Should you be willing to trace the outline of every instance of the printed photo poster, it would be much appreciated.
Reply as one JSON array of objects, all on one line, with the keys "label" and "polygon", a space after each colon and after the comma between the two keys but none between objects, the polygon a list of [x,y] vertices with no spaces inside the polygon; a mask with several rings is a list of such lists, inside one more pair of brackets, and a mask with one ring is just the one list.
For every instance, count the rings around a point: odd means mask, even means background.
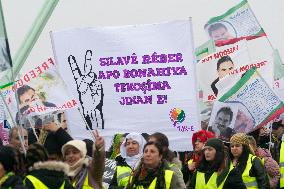
[{"label": "printed photo poster", "polygon": [[253,125],[252,130],[256,129],[266,124],[275,118],[279,115],[284,112],[284,105],[282,101],[277,96],[260,75],[255,67],[253,67],[245,73],[245,75],[225,94],[217,101],[228,103],[233,103],[238,104],[239,108],[245,115],[247,117],[253,120]]},{"label": "printed photo poster", "polygon": [[54,111],[43,114],[27,116],[26,120],[25,118],[23,126],[27,129],[32,128],[36,129],[40,129],[45,125],[51,122],[53,122],[64,129],[64,130],[68,131],[67,122],[66,116],[64,111]]},{"label": "printed photo poster", "polygon": [[217,137],[222,139],[226,141],[228,141],[232,135],[233,134],[235,133],[234,126],[236,119],[238,111],[238,105],[234,104],[226,103],[215,101],[213,107],[208,127],[208,130],[214,132]]},{"label": "printed photo poster", "polygon": [[245,71],[250,68],[243,67],[244,65],[248,65],[250,61],[249,53],[247,47],[245,40],[240,42],[226,48],[211,54],[200,60],[197,64],[197,76],[198,86],[202,92],[203,102],[210,101],[214,101],[217,97],[219,91],[217,87],[217,83],[228,75],[233,75],[238,74]]},{"label": "printed photo poster", "polygon": [[[115,133],[146,132],[150,134],[154,132],[163,132],[169,137],[171,146],[176,150],[182,151],[192,149],[191,142],[192,133],[199,129],[199,116],[197,108],[197,99],[195,73],[194,51],[192,43],[192,31],[191,20],[180,20],[176,21],[153,24],[127,26],[86,28],[61,31],[51,33],[52,42],[56,61],[59,65],[59,70],[72,94],[77,98],[81,105],[81,112],[91,129],[100,129],[102,133],[107,139],[108,145],[110,140]],[[80,124],[81,119],[79,114],[68,113],[68,117],[74,125],[72,135],[76,138],[82,138],[86,135],[85,127],[79,127],[76,123]]]},{"label": "printed photo poster", "polygon": [[[65,85],[58,72],[54,61],[52,58],[48,58],[48,59],[33,69],[24,74],[14,83],[7,84],[6,86],[1,89],[8,107],[12,114],[13,119],[15,120],[17,124],[24,124],[27,122],[28,116],[39,115],[58,110],[63,110],[72,108],[77,107],[77,103],[75,99],[72,99],[68,93]],[[17,101],[19,105],[20,114],[18,111]]]},{"label": "printed photo poster", "polygon": [[252,10],[249,5],[247,0],[243,0],[242,2],[235,6],[231,8],[225,13],[221,15],[212,18],[205,24],[204,28],[210,39],[214,40],[217,46],[223,43],[227,44],[230,40],[234,41],[237,38],[256,37],[265,35],[264,31],[260,25]]}]

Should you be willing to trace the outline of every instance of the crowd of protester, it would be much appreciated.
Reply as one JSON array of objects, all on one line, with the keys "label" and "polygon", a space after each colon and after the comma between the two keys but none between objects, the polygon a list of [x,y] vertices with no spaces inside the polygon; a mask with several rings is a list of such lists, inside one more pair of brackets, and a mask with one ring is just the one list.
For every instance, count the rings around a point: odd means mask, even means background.
[{"label": "crowd of protester", "polygon": [[[94,141],[88,139],[82,140],[75,140],[68,134],[68,130],[62,128],[53,122],[43,126],[40,131],[27,130],[19,126],[10,129],[9,138],[9,144],[5,146],[0,145],[0,188],[7,189],[65,189],[69,188],[84,189],[94,188],[99,189],[103,188],[103,177],[106,157],[115,159],[117,165],[110,184],[109,189],[143,189],[194,189],[215,189],[226,189],[230,188],[243,189],[247,188],[272,189],[284,189],[284,120],[280,120],[273,123],[270,131],[264,127],[258,129],[250,133],[236,133],[231,136],[229,142],[216,138],[215,134],[204,127],[193,134],[192,141],[193,151],[181,157],[169,149],[170,144],[166,135],[158,132],[150,135],[139,133],[129,133],[120,135],[110,151],[106,152],[104,139],[97,131],[93,131]],[[42,135],[41,131],[47,133],[43,141],[35,137],[36,133]]]}]

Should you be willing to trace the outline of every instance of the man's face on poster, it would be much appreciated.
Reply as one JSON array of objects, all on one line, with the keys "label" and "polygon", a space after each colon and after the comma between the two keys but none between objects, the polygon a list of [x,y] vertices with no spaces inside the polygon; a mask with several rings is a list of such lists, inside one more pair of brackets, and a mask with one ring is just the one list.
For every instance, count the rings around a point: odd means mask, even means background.
[{"label": "man's face on poster", "polygon": [[24,93],[19,97],[20,100],[20,104],[23,106],[27,106],[26,105],[30,106],[33,103],[37,101],[39,101],[39,99],[37,95],[36,95],[34,90],[30,89]]},{"label": "man's face on poster", "polygon": [[229,61],[224,61],[226,62],[222,62],[219,67],[217,71],[218,71],[218,75],[219,79],[221,79],[231,72],[232,70],[233,72],[234,66],[233,62]]},{"label": "man's face on poster", "polygon": [[215,119],[214,123],[217,128],[221,131],[225,130],[228,126],[229,128],[229,126],[231,122],[231,118],[230,114],[227,114],[222,111],[218,113]]},{"label": "man's face on poster", "polygon": [[65,130],[67,130],[67,122],[66,117],[64,112],[60,114],[61,118],[60,116],[61,120],[60,118],[61,122],[60,120],[60,126]]},{"label": "man's face on poster", "polygon": [[231,39],[233,38],[226,28],[225,27],[221,27],[217,29],[212,31],[211,34],[212,39],[215,41],[219,41]]}]

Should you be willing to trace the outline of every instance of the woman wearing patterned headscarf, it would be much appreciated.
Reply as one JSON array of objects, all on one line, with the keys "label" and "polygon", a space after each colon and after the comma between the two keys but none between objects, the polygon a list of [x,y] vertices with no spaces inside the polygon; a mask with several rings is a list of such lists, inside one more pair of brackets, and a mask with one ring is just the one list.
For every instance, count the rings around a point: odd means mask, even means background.
[{"label": "woman wearing patterned headscarf", "polygon": [[230,140],[230,156],[233,164],[232,164],[242,175],[242,177],[243,181],[248,189],[255,188],[263,189],[265,188],[269,188],[266,178],[265,169],[260,160],[260,159],[255,156],[253,151],[249,144],[249,141],[247,135],[243,133],[237,133],[232,136]]},{"label": "woman wearing patterned headscarf", "polygon": [[125,138],[120,147],[120,155],[118,155],[115,159],[117,163],[116,172],[115,172],[111,183],[109,187],[110,189],[113,188],[124,188],[127,184],[129,180],[130,175],[135,166],[142,156],[143,154],[143,148],[146,142],[144,138],[141,134],[137,133],[129,133]]}]

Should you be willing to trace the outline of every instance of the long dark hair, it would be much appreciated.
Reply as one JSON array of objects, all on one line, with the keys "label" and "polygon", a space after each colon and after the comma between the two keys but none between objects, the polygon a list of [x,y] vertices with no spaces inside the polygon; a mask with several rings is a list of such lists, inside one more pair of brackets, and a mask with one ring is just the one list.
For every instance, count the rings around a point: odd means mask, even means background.
[{"label": "long dark hair", "polygon": [[152,134],[148,137],[150,138],[152,137],[156,139],[156,142],[160,143],[162,145],[163,149],[163,158],[170,162],[172,162],[172,160],[173,160],[175,156],[174,151],[173,153],[170,149],[169,151],[169,141],[167,137],[167,136],[162,133],[158,132],[156,132]]},{"label": "long dark hair", "polygon": [[[241,155],[238,159],[238,161],[237,166],[236,166],[240,173],[243,173],[244,169],[245,170],[247,163],[248,158],[250,153],[251,153],[249,147],[246,145],[241,145],[243,146],[243,150]],[[231,149],[229,154],[230,154],[231,161],[232,159],[233,161],[234,157],[232,153],[231,154]]]},{"label": "long dark hair", "polygon": [[204,151],[198,167],[197,166],[197,170],[201,171],[202,172],[208,172],[206,171],[211,170],[215,172],[219,171],[219,170],[224,168],[225,164],[226,153],[225,152],[224,147],[223,150],[216,150],[215,159],[213,161],[209,162],[205,159],[205,156]]},{"label": "long dark hair", "polygon": [[[164,177],[164,169],[166,166],[164,161],[162,161],[158,168],[156,168],[153,172],[153,170],[150,172],[154,174],[151,174],[147,171],[146,171],[149,176],[148,177],[146,176],[145,178],[153,178],[153,180],[156,176],[157,178],[156,188],[162,188],[159,186],[164,186],[165,182]],[[129,182],[126,188],[127,189],[133,189],[135,185],[136,186],[141,185],[142,181],[139,178],[140,174],[141,175],[143,168],[145,171],[145,167],[142,158],[142,162],[140,165],[137,169],[133,171],[132,176],[131,183],[129,179]],[[163,153],[163,148],[161,144],[157,142],[147,142],[144,147],[143,149],[143,153],[147,146],[153,145],[158,149],[159,153],[159,155],[162,155]],[[150,184],[152,181],[151,179],[151,181]]]}]

